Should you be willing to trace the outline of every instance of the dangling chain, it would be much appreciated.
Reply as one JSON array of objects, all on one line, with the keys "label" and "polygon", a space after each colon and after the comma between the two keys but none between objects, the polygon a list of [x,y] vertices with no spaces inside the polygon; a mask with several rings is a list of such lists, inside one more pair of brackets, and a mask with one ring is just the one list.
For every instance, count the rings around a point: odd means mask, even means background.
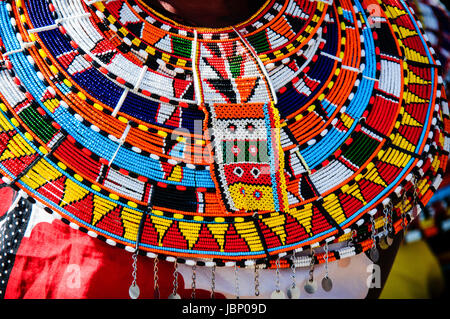
[{"label": "dangling chain", "polygon": [[159,260],[157,255],[154,260],[154,266],[153,270],[154,280],[154,295],[155,299],[159,299],[159,286],[158,282],[159,278],[158,275],[159,267],[158,269],[158,264]]},{"label": "dangling chain", "polygon": [[391,224],[392,205],[392,204],[390,201],[389,204],[384,207],[383,210],[384,217],[383,218],[384,223],[383,224],[383,232],[384,236],[388,236],[388,235],[390,232],[392,227]]},{"label": "dangling chain", "polygon": [[292,281],[292,288],[295,288],[296,286],[296,272],[295,257],[293,253],[291,260],[292,259],[291,269],[292,273],[291,275]]},{"label": "dangling chain", "polygon": [[372,245],[371,249],[375,249],[376,247],[376,229],[375,220],[372,215],[370,218],[371,224],[371,233]]},{"label": "dangling chain", "polygon": [[326,272],[324,277],[322,280],[322,288],[327,292],[331,291],[333,284],[331,279],[329,276],[328,266],[329,256],[329,251],[328,242],[326,242],[324,247],[325,255],[324,257],[325,261],[325,272]]},{"label": "dangling chain", "polygon": [[310,264],[309,277],[308,281],[311,282],[315,281],[314,280],[313,273],[314,273],[315,259],[315,252],[312,248],[311,251],[311,257]]},{"label": "dangling chain", "polygon": [[325,257],[324,255],[325,263],[325,273],[326,271],[325,277],[328,278],[329,276],[328,267],[329,251],[328,242],[326,242],[324,247]]},{"label": "dangling chain", "polygon": [[138,256],[137,254],[137,250],[133,253],[132,257],[133,261],[132,266],[133,267],[132,276],[133,277],[132,286],[136,286],[137,278],[137,260]]},{"label": "dangling chain", "polygon": [[406,230],[406,214],[405,209],[406,195],[406,191],[404,191],[402,197],[401,210],[402,222],[403,236],[405,236]]},{"label": "dangling chain", "polygon": [[314,281],[314,276],[315,256],[315,252],[311,247],[311,257],[310,264],[309,277],[304,286],[305,291],[309,294],[313,294],[317,290],[317,286],[315,282]]},{"label": "dangling chain", "polygon": [[174,276],[173,285],[173,290],[172,295],[175,296],[177,295],[178,287],[178,273],[179,275],[178,268],[178,262],[175,262],[174,265],[174,269],[173,278]]},{"label": "dangling chain", "polygon": [[211,299],[214,299],[215,297],[215,276],[216,266],[215,264],[212,268],[211,275]]},{"label": "dangling chain", "polygon": [[194,299],[196,298],[196,265],[192,266],[192,275],[191,290],[192,288],[191,298]]},{"label": "dangling chain", "polygon": [[260,295],[259,286],[259,273],[258,268],[255,262],[254,275],[254,280],[255,292],[255,296],[259,296]]},{"label": "dangling chain", "polygon": [[276,261],[276,291],[279,292],[280,292],[281,288],[280,290],[280,257],[278,257]]},{"label": "dangling chain", "polygon": [[235,291],[236,299],[239,299],[240,297],[239,286],[238,269],[237,265],[235,263],[234,268],[235,285]]},{"label": "dangling chain", "polygon": [[412,218],[416,218],[418,213],[417,212],[417,203],[418,195],[417,191],[418,187],[418,179],[414,174],[414,181],[413,198],[413,214]]}]

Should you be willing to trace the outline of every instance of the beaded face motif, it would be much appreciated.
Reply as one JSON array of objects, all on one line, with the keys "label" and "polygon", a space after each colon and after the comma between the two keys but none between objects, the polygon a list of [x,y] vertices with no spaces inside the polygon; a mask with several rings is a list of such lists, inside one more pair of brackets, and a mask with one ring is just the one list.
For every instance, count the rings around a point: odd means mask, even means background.
[{"label": "beaded face motif", "polygon": [[403,0],[353,1],[268,0],[254,16],[234,27],[219,29],[194,28],[177,24],[149,8],[141,0],[114,1],[21,0],[0,2],[1,73],[0,88],[0,170],[4,182],[22,191],[74,227],[110,243],[131,250],[139,243],[139,249],[151,256],[175,256],[181,261],[188,257],[215,258],[217,265],[229,261],[263,260],[324,243],[351,240],[354,244],[345,251],[326,253],[331,260],[370,249],[375,239],[374,232],[386,223],[397,233],[407,222],[415,207],[426,205],[440,182],[448,155],[448,112],[439,64],[411,10]]}]

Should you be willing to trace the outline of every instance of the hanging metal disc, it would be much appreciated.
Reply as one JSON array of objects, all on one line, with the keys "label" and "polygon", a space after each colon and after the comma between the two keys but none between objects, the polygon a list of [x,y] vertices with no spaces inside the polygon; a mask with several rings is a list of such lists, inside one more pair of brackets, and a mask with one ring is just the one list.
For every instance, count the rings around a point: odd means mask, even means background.
[{"label": "hanging metal disc", "polygon": [[170,294],[168,297],[168,299],[181,299],[181,296],[178,294]]},{"label": "hanging metal disc", "polygon": [[138,298],[140,294],[140,290],[137,284],[132,284],[129,289],[129,295],[131,299],[136,299]]},{"label": "hanging metal disc", "polygon": [[314,281],[309,281],[309,280],[305,283],[304,287],[305,291],[309,294],[312,294],[316,292],[317,290],[317,283]]},{"label": "hanging metal disc", "polygon": [[280,290],[281,291],[274,290],[276,291],[273,291],[271,295],[271,299],[286,299],[286,296],[284,292]]},{"label": "hanging metal disc", "polygon": [[292,285],[287,291],[287,295],[289,299],[299,299],[300,297],[300,288],[297,286],[292,287]]},{"label": "hanging metal disc", "polygon": [[393,244],[394,240],[394,238],[392,234],[388,234],[387,238],[386,236],[386,241],[389,246],[391,246]]},{"label": "hanging metal disc", "polygon": [[388,249],[390,245],[388,244],[387,240],[387,236],[384,236],[380,239],[379,244],[380,248],[384,250]]},{"label": "hanging metal disc", "polygon": [[323,278],[321,284],[323,289],[327,292],[331,291],[333,287],[332,279],[327,276]]}]

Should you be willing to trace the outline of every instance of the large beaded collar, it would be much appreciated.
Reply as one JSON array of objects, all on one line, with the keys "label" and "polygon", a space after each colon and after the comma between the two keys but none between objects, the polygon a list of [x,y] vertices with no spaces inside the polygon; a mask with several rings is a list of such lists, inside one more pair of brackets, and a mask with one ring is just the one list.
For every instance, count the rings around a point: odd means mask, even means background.
[{"label": "large beaded collar", "polygon": [[[298,267],[345,258],[371,249],[375,260],[377,245],[386,245],[426,205],[440,183],[448,156],[448,111],[439,63],[412,9],[403,0],[359,1],[267,0],[256,14],[238,25],[220,29],[196,28],[176,23],[138,0],[84,1],[80,0],[0,1],[1,68],[0,73],[0,171],[4,182],[72,227],[116,246],[154,258],[201,266],[223,266]],[[300,258],[291,258],[300,251],[311,252]],[[328,244],[346,243],[328,251]]]}]

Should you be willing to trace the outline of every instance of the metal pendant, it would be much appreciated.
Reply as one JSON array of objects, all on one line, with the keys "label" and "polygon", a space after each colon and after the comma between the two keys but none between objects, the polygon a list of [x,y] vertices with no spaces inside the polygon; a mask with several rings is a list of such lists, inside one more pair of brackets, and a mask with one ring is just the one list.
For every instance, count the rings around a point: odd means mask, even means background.
[{"label": "metal pendant", "polygon": [[131,299],[136,299],[138,298],[140,294],[140,290],[137,284],[132,284],[129,289],[129,295]]},{"label": "metal pendant", "polygon": [[181,296],[178,294],[170,294],[168,297],[168,299],[181,299]]},{"label": "metal pendant", "polygon": [[293,286],[295,287],[290,287],[287,291],[287,297],[290,299],[299,299],[300,297],[300,288],[297,286]]},{"label": "metal pendant", "polygon": [[284,292],[280,290],[279,291],[275,290],[276,291],[273,291],[271,295],[271,299],[286,299],[286,296]]},{"label": "metal pendant", "polygon": [[412,215],[412,219],[415,219],[418,215],[418,211],[416,203],[413,204]]},{"label": "metal pendant", "polygon": [[386,238],[386,243],[390,246],[392,245],[394,241],[394,237],[390,234],[388,234],[388,236]]},{"label": "metal pendant", "polygon": [[370,251],[370,259],[375,263],[377,263],[379,259],[379,252],[377,248],[375,247],[373,247]]},{"label": "metal pendant", "polygon": [[380,248],[382,248],[384,250],[388,249],[393,243],[394,240],[392,236],[390,234],[386,236],[382,237],[379,243]]},{"label": "metal pendant", "polygon": [[309,280],[305,283],[304,287],[305,291],[309,294],[312,294],[316,292],[317,290],[317,283],[314,281],[309,281]]},{"label": "metal pendant", "polygon": [[390,245],[387,242],[387,236],[384,236],[380,239],[379,243],[379,247],[384,250],[388,249]]},{"label": "metal pendant", "polygon": [[154,299],[160,299],[160,295],[159,286],[157,286],[154,290]]},{"label": "metal pendant", "polygon": [[322,280],[321,285],[322,283],[322,288],[327,292],[331,291],[333,287],[333,284],[331,279],[327,276],[325,276]]}]

